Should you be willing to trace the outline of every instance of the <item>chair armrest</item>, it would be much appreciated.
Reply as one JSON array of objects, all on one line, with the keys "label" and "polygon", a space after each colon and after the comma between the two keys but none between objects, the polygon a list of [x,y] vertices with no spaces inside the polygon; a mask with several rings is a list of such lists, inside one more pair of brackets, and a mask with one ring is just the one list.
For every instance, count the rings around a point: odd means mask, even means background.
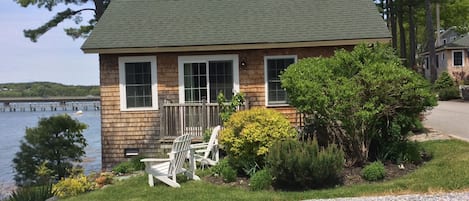
[{"label": "chair armrest", "polygon": [[164,159],[158,158],[143,158],[145,159],[141,159],[140,162],[166,162],[171,160],[168,158]]},{"label": "chair armrest", "polygon": [[196,144],[192,144],[191,147],[192,149],[205,148],[208,146],[208,143],[198,143]]}]

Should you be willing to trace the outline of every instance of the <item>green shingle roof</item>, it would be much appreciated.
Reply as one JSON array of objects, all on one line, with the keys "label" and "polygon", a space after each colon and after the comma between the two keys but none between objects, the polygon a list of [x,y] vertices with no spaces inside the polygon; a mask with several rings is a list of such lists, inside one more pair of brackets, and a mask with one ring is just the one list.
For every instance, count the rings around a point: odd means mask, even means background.
[{"label": "green shingle roof", "polygon": [[469,34],[466,34],[465,36],[458,39],[446,45],[448,47],[454,47],[469,48]]},{"label": "green shingle roof", "polygon": [[113,0],[89,37],[82,46],[82,50],[97,49],[132,48],[174,47],[190,46],[277,43],[326,41],[356,39],[390,38],[388,30],[377,9],[371,0]]}]

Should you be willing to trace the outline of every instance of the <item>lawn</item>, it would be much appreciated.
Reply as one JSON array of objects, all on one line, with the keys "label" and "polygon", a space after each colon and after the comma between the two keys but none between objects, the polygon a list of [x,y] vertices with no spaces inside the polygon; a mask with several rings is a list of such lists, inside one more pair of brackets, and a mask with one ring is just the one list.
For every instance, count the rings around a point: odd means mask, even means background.
[{"label": "lawn", "polygon": [[104,201],[133,200],[137,201],[154,200],[270,200],[295,200],[319,198],[345,197],[375,195],[419,193],[432,193],[444,191],[457,191],[469,189],[469,143],[457,140],[447,140],[445,141],[430,141],[422,143],[426,150],[434,152],[434,158],[422,166],[414,172],[401,178],[385,182],[370,183],[358,185],[319,190],[313,190],[301,192],[269,191],[261,191],[253,192],[234,187],[216,185],[203,181],[191,181],[183,182],[181,188],[177,189],[158,183],[153,187],[148,186],[146,176],[139,176],[122,181],[104,189],[88,193],[75,197],[64,199],[67,201],[89,200]]}]

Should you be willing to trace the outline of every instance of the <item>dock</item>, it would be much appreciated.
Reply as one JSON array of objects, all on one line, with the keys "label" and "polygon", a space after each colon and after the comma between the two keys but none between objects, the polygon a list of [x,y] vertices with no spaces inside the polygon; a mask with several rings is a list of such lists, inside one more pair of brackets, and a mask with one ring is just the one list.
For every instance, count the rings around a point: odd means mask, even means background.
[{"label": "dock", "polygon": [[0,112],[29,112],[52,111],[81,111],[96,110],[100,110],[100,96],[85,96],[83,97],[20,97],[4,98],[0,98]]}]

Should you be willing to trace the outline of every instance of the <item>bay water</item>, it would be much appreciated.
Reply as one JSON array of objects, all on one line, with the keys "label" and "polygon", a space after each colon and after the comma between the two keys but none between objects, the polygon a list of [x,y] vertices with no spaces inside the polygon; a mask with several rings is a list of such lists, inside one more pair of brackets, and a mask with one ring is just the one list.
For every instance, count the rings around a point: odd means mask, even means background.
[{"label": "bay water", "polygon": [[10,191],[14,188],[14,182],[13,178],[14,174],[14,170],[12,160],[19,149],[20,141],[24,138],[26,127],[36,127],[40,118],[61,114],[68,114],[74,119],[86,124],[88,126],[86,130],[84,130],[83,134],[87,141],[88,145],[85,149],[86,155],[83,161],[80,165],[85,168],[85,173],[95,172],[99,172],[101,168],[101,124],[100,111],[93,111],[84,111],[80,114],[73,111],[52,111],[30,112],[0,112],[0,201]]}]

